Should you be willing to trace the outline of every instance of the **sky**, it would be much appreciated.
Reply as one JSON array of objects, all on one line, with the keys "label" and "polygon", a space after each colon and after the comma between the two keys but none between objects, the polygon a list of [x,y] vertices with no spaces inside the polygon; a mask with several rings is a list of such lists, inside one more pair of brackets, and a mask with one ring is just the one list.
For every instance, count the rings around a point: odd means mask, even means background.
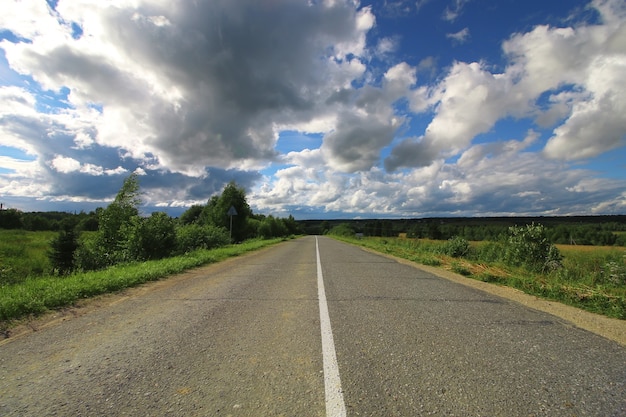
[{"label": "sky", "polygon": [[24,211],[89,211],[109,204],[130,174],[137,173],[142,193],[142,212],[164,211],[176,217],[194,204],[204,204],[232,180],[245,189],[248,202],[255,213],[300,219],[462,217],[469,216],[546,216],[626,214],[626,3],[622,0],[362,0],[3,0],[0,18],[0,204]]}]

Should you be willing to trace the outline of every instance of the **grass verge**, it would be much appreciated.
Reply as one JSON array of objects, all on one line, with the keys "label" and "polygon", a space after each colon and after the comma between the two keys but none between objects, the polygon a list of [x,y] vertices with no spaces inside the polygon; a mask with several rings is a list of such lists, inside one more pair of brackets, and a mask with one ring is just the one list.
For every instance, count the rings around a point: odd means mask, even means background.
[{"label": "grass verge", "polygon": [[489,243],[474,246],[467,257],[453,257],[442,254],[442,248],[446,241],[437,241],[391,238],[364,238],[360,239],[332,236],[333,238],[425,265],[441,267],[469,278],[515,288],[528,294],[555,301],[613,318],[626,319],[626,267],[624,263],[624,251],[613,248],[568,247],[561,251],[564,255],[563,268],[546,274],[541,274],[530,272],[520,267],[511,267],[497,261],[485,261],[484,257],[475,255],[481,251],[480,245],[484,245],[486,250],[493,250],[487,247]]},{"label": "grass verge", "polygon": [[251,240],[237,245],[233,245],[211,250],[199,250],[185,255],[154,261],[115,266],[104,270],[79,273],[63,277],[49,276],[30,278],[22,282],[0,287],[0,327],[6,327],[10,321],[30,316],[38,315],[50,310],[70,306],[81,299],[118,291],[148,282],[153,281],[200,266],[220,261],[281,242],[283,238],[270,240]]}]

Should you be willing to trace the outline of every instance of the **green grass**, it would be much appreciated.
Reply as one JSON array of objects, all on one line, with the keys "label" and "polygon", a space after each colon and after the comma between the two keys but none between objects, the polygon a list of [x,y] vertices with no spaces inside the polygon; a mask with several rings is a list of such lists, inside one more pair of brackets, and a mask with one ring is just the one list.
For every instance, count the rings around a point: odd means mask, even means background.
[{"label": "green grass", "polygon": [[529,294],[560,302],[613,318],[626,319],[626,252],[624,248],[612,247],[568,246],[559,245],[559,249],[564,256],[562,268],[545,274],[534,273],[519,267],[508,266],[499,259],[503,249],[497,242],[472,242],[469,254],[462,258],[454,258],[444,255],[446,242],[417,239],[383,238],[371,238],[355,239],[342,237],[341,240],[426,265],[441,267],[474,279],[517,288]]},{"label": "green grass", "polygon": [[159,279],[197,267],[207,264],[216,262],[283,241],[283,239],[274,239],[270,240],[253,240],[212,250],[199,250],[186,255],[148,262],[114,266],[105,270],[80,273],[62,277],[52,276],[31,277],[21,282],[0,286],[0,322],[6,322],[32,315],[38,315],[48,310],[74,305],[78,300],[102,294],[114,292]]},{"label": "green grass", "polygon": [[39,276],[50,272],[51,267],[47,254],[50,245],[50,241],[58,234],[55,232],[33,232],[21,230],[0,230],[0,285],[16,283],[30,277]]}]

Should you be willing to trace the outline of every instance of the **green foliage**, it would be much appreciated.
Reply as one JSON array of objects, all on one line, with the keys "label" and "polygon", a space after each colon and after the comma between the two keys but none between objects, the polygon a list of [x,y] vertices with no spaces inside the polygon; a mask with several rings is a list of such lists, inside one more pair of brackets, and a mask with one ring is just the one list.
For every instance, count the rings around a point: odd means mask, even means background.
[{"label": "green foliage", "polygon": [[74,229],[70,228],[66,230],[61,230],[55,238],[51,241],[48,255],[51,264],[54,271],[61,275],[67,274],[73,270],[75,265],[75,260],[74,258],[75,252],[78,247],[78,236]]},{"label": "green foliage", "polygon": [[125,240],[125,258],[128,260],[138,261],[160,259],[171,255],[176,248],[176,233],[174,220],[169,217],[166,213],[160,212],[154,212],[149,218],[143,218],[136,216],[132,217],[130,222],[123,227],[123,233]]},{"label": "green foliage", "polygon": [[257,232],[259,236],[265,239],[287,236],[289,232],[287,227],[284,222],[280,219],[275,218],[270,215],[262,220],[260,224]]},{"label": "green foliage", "polygon": [[134,233],[137,226],[138,207],[141,203],[139,196],[139,187],[137,175],[133,173],[125,179],[121,188],[114,200],[108,207],[97,211],[99,228],[93,242],[89,242],[87,247],[77,249],[77,264],[85,270],[92,269],[98,269],[130,260],[130,256],[139,254],[133,251],[137,249],[128,238],[135,238]]},{"label": "green foliage", "polygon": [[447,241],[443,248],[443,253],[456,258],[465,256],[469,253],[470,246],[468,241],[461,237],[457,236],[452,238]]},{"label": "green foliage", "polygon": [[251,236],[260,236],[259,233],[259,229],[261,225],[261,221],[258,216],[253,216],[255,217],[250,217],[247,219],[247,223],[246,228],[249,232]]},{"label": "green foliage", "polygon": [[203,212],[204,206],[200,205],[193,205],[188,209],[180,216],[179,220],[182,225],[192,224],[198,222]]},{"label": "green foliage", "polygon": [[216,262],[273,244],[282,240],[252,240],[239,245],[228,246],[212,250],[199,250],[185,255],[156,261],[119,265],[107,269],[103,271],[93,271],[60,277],[51,277],[47,276],[28,279],[18,284],[4,286],[0,292],[0,321],[14,320],[33,314],[41,314],[47,310],[71,305],[80,299],[119,290],[162,278],[177,273],[209,263]]},{"label": "green foliage", "polygon": [[13,209],[8,209],[6,210],[0,210],[0,228],[5,229],[19,229],[23,228],[22,214],[19,210]]},{"label": "green foliage", "polygon": [[75,252],[75,268],[79,271],[89,271],[101,269],[113,263],[106,259],[106,250],[100,247],[100,237],[98,233],[83,233],[80,238],[78,246]]},{"label": "green foliage", "polygon": [[210,225],[188,224],[181,226],[176,229],[176,244],[177,252],[181,254],[193,251],[199,249],[212,249],[227,245],[229,242],[229,235],[226,229]]},{"label": "green foliage", "polygon": [[218,227],[223,227],[230,231],[231,221],[231,217],[227,214],[231,206],[235,208],[237,215],[232,216],[232,239],[236,242],[240,242],[251,237],[251,232],[248,227],[247,219],[252,215],[252,211],[249,206],[246,199],[245,190],[237,186],[235,182],[230,182],[224,189],[220,196],[213,196],[203,210],[199,218],[200,223],[207,225],[211,224]]},{"label": "green foliage", "polygon": [[561,267],[562,256],[556,247],[549,242],[546,235],[546,230],[544,226],[535,223],[521,227],[515,226],[509,228],[509,236],[506,249],[506,260],[510,265],[517,266],[524,266],[534,272],[548,271],[557,269]]},{"label": "green foliage", "polygon": [[482,244],[473,251],[471,253],[472,259],[479,262],[488,263],[495,263],[504,262],[505,258],[506,250],[506,241],[487,241]]},{"label": "green foliage", "polygon": [[287,234],[290,235],[296,235],[303,234],[303,230],[299,223],[298,223],[292,215],[289,215],[286,219],[282,219],[283,223],[284,223],[286,228],[287,228]]},{"label": "green foliage", "polygon": [[349,225],[345,223],[342,223],[342,224],[335,226],[327,232],[330,235],[346,237],[352,237],[356,234],[355,233],[354,229]]},{"label": "green foliage", "polygon": [[17,283],[23,281],[28,278],[50,272],[51,266],[47,253],[50,246],[50,242],[55,236],[55,232],[32,232],[17,229],[19,230],[0,230],[0,287],[7,284]]}]

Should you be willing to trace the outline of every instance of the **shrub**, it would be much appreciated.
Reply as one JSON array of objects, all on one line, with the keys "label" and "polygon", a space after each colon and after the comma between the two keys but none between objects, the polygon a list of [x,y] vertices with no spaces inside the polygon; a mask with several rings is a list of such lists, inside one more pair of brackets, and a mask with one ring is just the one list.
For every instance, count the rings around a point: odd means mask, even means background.
[{"label": "shrub", "polygon": [[509,236],[506,247],[506,260],[510,265],[517,266],[524,266],[530,270],[536,272],[543,272],[557,269],[562,266],[562,256],[557,248],[548,241],[545,227],[540,224],[533,224],[520,227],[514,226],[509,228]]},{"label": "shrub", "polygon": [[352,237],[356,234],[355,233],[354,229],[349,225],[345,223],[343,223],[333,227],[329,230],[328,234],[338,236],[348,237]]},{"label": "shrub", "polygon": [[606,263],[601,270],[602,277],[604,281],[608,283],[613,285],[618,286],[626,285],[626,267],[623,262],[621,263],[612,260],[606,262]]},{"label": "shrub", "polygon": [[504,260],[505,254],[505,245],[501,242],[492,241],[488,241],[480,244],[473,252],[473,259],[477,261],[487,263],[491,263],[500,262]]},{"label": "shrub", "polygon": [[148,218],[133,217],[128,225],[123,228],[123,234],[125,238],[125,255],[126,260],[140,260],[138,261],[161,259],[171,255],[174,251],[176,247],[176,234],[174,222],[165,212],[155,212]]},{"label": "shrub", "polygon": [[262,238],[267,239],[286,236],[288,235],[288,230],[282,219],[277,219],[270,215],[261,221],[258,229],[258,233]]},{"label": "shrub", "polygon": [[469,252],[470,246],[468,241],[461,237],[457,236],[448,240],[443,247],[443,253],[456,258],[466,256]]},{"label": "shrub", "polygon": [[229,232],[225,228],[208,225],[202,226],[197,224],[189,224],[180,226],[176,230],[176,244],[177,252],[182,254],[188,252],[198,249],[210,249],[224,246],[230,243]]},{"label": "shrub", "polygon": [[78,237],[74,229],[69,229],[60,231],[56,238],[53,239],[50,244],[51,248],[48,252],[48,256],[54,271],[61,275],[64,275],[70,272],[74,269],[75,262],[74,257],[75,252],[78,247]]},{"label": "shrub", "polygon": [[91,271],[101,269],[112,264],[107,260],[107,251],[100,246],[99,234],[95,233],[90,235],[83,234],[78,242],[78,246],[75,252],[74,258],[75,262],[75,268],[82,271]]}]

